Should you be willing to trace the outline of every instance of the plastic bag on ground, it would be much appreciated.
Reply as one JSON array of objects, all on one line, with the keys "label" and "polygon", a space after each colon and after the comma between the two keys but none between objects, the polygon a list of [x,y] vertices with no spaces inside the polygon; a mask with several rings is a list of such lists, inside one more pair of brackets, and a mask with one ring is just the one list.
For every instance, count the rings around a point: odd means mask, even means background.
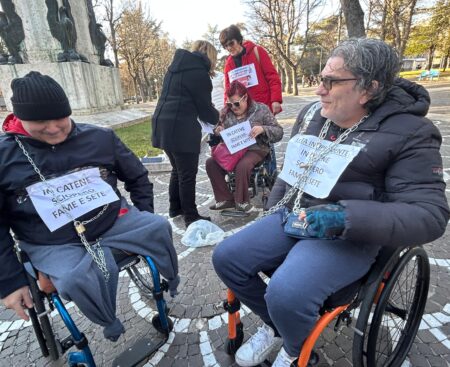
[{"label": "plastic bag on ground", "polygon": [[214,245],[224,239],[225,232],[219,227],[215,224],[209,221],[203,220],[198,220],[189,225],[186,231],[181,240],[182,244],[189,247],[200,247]]}]

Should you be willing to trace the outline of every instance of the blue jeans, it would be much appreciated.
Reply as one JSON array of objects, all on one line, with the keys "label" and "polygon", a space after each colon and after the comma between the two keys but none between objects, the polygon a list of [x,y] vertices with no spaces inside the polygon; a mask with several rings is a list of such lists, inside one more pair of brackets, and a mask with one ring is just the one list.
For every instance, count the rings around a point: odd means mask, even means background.
[{"label": "blue jeans", "polygon": [[[282,212],[277,212],[258,221],[226,239],[217,246],[212,258],[215,269],[222,281],[234,292],[237,297],[267,324],[274,327],[283,339],[285,349],[289,355],[294,356],[298,354],[303,343],[315,324],[320,309],[324,302],[331,294],[362,277],[368,272],[378,253],[379,247],[360,244],[342,240],[304,239],[300,240],[288,236],[283,232]],[[277,268],[267,286],[257,274],[261,271],[272,270]]]}]

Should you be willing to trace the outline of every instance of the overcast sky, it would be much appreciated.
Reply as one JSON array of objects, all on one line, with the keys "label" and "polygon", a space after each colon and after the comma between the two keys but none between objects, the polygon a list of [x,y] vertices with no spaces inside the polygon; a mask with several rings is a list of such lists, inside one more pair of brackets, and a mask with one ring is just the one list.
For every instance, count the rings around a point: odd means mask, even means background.
[{"label": "overcast sky", "polygon": [[175,40],[178,47],[187,39],[192,40],[201,39],[203,34],[206,33],[208,24],[212,26],[218,25],[219,31],[232,24],[245,21],[244,15],[245,9],[239,0],[171,0],[147,0],[146,2],[152,18],[162,21],[162,29],[169,34],[170,38]]}]

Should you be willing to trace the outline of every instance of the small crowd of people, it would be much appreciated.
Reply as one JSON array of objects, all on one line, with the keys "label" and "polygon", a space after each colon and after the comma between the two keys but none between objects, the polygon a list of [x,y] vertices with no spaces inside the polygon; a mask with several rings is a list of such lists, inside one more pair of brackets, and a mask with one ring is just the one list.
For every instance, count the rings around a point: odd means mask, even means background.
[{"label": "small crowd of people", "polygon": [[[449,217],[440,149],[442,139],[439,130],[425,117],[430,104],[429,94],[422,86],[397,77],[400,62],[394,49],[382,41],[373,39],[349,39],[335,48],[320,75],[316,92],[319,102],[307,106],[300,112],[294,125],[283,166],[299,164],[298,179],[277,178],[269,198],[268,210],[261,218],[218,244],[213,253],[212,262],[219,277],[245,305],[261,318],[263,325],[236,353],[236,362],[241,366],[255,366],[263,362],[271,352],[279,350],[273,367],[288,366],[294,360],[317,318],[320,308],[329,295],[364,276],[374,262],[382,246],[401,247],[429,243],[444,234]],[[162,216],[154,213],[153,186],[142,163],[121,141],[112,130],[72,121],[70,104],[62,87],[51,77],[33,71],[11,83],[13,112],[3,123],[4,134],[0,137],[0,296],[5,306],[14,310],[22,319],[29,319],[25,309],[33,307],[24,270],[14,252],[14,241],[27,253],[36,269],[48,275],[62,297],[75,303],[88,319],[104,327],[104,336],[114,342],[125,330],[115,313],[118,272],[111,248],[152,257],[162,276],[168,280],[170,294],[175,297],[179,283],[178,262],[169,222]],[[252,169],[269,155],[270,145],[282,140],[283,130],[275,117],[282,109],[281,80],[266,50],[243,37],[238,27],[232,25],[220,32],[220,43],[229,53],[223,73],[225,95],[215,105],[212,98],[217,52],[213,45],[203,40],[195,41],[191,50],[177,49],[165,76],[162,91],[152,119],[152,145],[164,150],[172,165],[169,187],[169,217],[182,216],[186,225],[211,218],[198,212],[195,197],[202,133],[198,119],[210,125],[218,144],[222,132],[244,122],[250,124],[250,137],[256,141],[247,148],[235,165],[236,190],[232,193],[225,181],[226,170],[212,156],[205,161],[215,200],[210,210],[232,209],[246,213],[253,211],[247,189]],[[307,184],[318,164],[326,172],[327,186],[316,191]],[[287,217],[305,221],[308,234],[297,237],[286,230]],[[309,151],[306,158],[295,148],[300,134]],[[337,147],[352,158],[335,160],[330,157]],[[121,180],[132,202],[128,203],[116,185]],[[259,272],[272,272],[269,286],[259,277]]]}]

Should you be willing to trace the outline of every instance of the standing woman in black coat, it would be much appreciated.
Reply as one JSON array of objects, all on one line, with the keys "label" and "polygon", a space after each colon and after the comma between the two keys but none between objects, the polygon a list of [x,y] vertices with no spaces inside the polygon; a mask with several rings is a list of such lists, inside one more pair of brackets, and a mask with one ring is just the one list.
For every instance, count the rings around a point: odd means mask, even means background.
[{"label": "standing woman in black coat", "polygon": [[153,146],[164,150],[172,165],[172,169],[169,187],[169,214],[171,218],[183,214],[186,226],[199,219],[211,219],[199,215],[195,201],[195,194],[196,176],[198,169],[201,138],[201,128],[197,118],[214,125],[218,122],[219,113],[212,104],[211,98],[212,84],[211,80],[217,60],[217,51],[213,45],[206,41],[200,40],[194,42],[191,52],[183,49],[176,50],[173,60],[165,76],[162,91],[152,121],[152,140]]}]

